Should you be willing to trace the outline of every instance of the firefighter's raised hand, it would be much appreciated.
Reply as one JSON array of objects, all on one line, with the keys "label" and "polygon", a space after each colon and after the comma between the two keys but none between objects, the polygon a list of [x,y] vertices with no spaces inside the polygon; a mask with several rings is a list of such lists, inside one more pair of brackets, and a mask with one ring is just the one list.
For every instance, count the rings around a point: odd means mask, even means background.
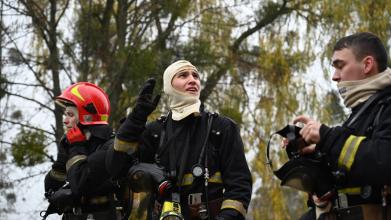
[{"label": "firefighter's raised hand", "polygon": [[[153,96],[153,91],[155,86],[156,80],[152,78],[145,82],[141,90],[137,99],[136,104],[132,112],[128,115],[126,119],[121,125],[117,133],[116,138],[123,141],[132,142],[137,141],[145,127],[145,124],[149,115],[154,111],[157,106],[160,99],[160,95]],[[115,144],[114,148],[118,150],[117,145]]]},{"label": "firefighter's raised hand", "polygon": [[155,95],[157,96],[153,97],[153,93],[156,82],[157,81],[153,78],[149,78],[144,84],[139,94],[133,112],[130,114],[136,119],[142,121],[146,121],[148,116],[155,110],[158,104],[160,99],[160,95]]}]

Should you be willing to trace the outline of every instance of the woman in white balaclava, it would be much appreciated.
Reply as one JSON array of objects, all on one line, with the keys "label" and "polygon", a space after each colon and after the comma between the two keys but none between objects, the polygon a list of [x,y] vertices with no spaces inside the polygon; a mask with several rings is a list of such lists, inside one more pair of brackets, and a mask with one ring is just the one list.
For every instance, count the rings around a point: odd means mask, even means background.
[{"label": "woman in white balaclava", "polygon": [[169,103],[170,109],[172,113],[172,119],[176,121],[182,120],[186,117],[191,114],[198,114],[199,116],[201,101],[199,100],[200,92],[200,80],[198,70],[190,62],[183,60],[179,60],[168,67],[165,71],[163,77],[163,87],[164,93],[169,96]]},{"label": "woman in white balaclava", "polygon": [[[232,220],[245,219],[247,209],[251,198],[252,184],[251,175],[245,158],[243,145],[237,125],[228,118],[201,110],[200,92],[201,86],[199,72],[196,67],[186,60],[180,60],[170,65],[164,72],[163,79],[163,86],[164,92],[169,98],[169,107],[170,111],[166,116],[148,124],[139,139],[134,131],[146,122],[146,117],[141,120],[135,120],[136,116],[144,111],[133,111],[120,129],[120,133],[117,137],[109,167],[114,172],[119,171],[118,167],[125,171],[132,166],[131,159],[127,160],[129,153],[138,150],[140,162],[149,163],[155,163],[163,167],[166,178],[171,184],[155,180],[159,186],[159,190],[153,193],[147,218],[151,220],[159,219],[164,201],[172,201],[180,203],[182,216],[187,220],[209,219]],[[149,173],[153,176],[159,176],[156,168],[143,164],[144,173]],[[152,88],[149,92],[153,91],[154,81],[149,80]],[[138,99],[144,97],[142,91]],[[136,148],[135,142],[140,143]],[[147,95],[150,99],[152,94]],[[151,169],[144,169],[146,166]]]}]

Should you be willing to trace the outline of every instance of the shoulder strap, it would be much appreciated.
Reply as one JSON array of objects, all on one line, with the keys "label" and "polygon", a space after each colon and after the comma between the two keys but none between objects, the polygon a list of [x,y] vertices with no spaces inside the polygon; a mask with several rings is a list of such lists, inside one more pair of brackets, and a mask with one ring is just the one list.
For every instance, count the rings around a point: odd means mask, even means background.
[{"label": "shoulder strap", "polygon": [[354,116],[347,125],[347,127],[351,127],[366,109],[377,99],[383,95],[381,94],[383,93],[379,92],[370,97],[365,103],[362,107]]},{"label": "shoulder strap", "polygon": [[[211,129],[214,116],[214,113],[207,112],[207,119],[208,117],[206,133],[205,137],[201,150],[198,162],[198,164],[201,164],[203,160],[204,156],[206,156],[206,152],[205,154],[207,144],[209,137],[209,136]],[[205,165],[207,165],[207,158],[205,161]]]},{"label": "shoulder strap", "polygon": [[391,97],[387,97],[384,102],[379,103],[381,106],[379,110],[376,115],[373,125],[375,128],[379,123],[380,117],[383,111],[387,104],[389,104],[390,100],[391,102]]},{"label": "shoulder strap", "polygon": [[[364,112],[364,111],[368,109],[369,106],[376,101],[385,97],[386,97],[391,94],[391,86],[390,86],[376,93],[369,98],[361,108],[353,117],[346,126],[349,127],[351,127]],[[376,103],[379,104],[381,103]]]}]

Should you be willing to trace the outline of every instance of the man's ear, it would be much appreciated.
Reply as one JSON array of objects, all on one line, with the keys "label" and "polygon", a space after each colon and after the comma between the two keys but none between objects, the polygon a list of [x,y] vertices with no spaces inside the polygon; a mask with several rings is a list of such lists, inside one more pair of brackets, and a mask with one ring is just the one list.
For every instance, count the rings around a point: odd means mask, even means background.
[{"label": "man's ear", "polygon": [[364,73],[367,76],[371,75],[378,72],[377,69],[377,64],[374,57],[372,56],[367,56],[363,58],[362,62]]}]

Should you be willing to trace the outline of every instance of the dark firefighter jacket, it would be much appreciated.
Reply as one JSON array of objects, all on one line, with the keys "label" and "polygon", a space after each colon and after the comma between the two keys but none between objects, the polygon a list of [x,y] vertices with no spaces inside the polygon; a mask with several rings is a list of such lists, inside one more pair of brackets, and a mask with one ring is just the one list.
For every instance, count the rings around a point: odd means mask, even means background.
[{"label": "dark firefighter jacket", "polygon": [[72,146],[63,138],[60,144],[60,153],[58,156],[57,161],[53,164],[52,169],[47,175],[45,179],[45,191],[48,192],[50,190],[56,191],[67,181],[72,192],[72,195],[75,205],[80,206],[83,211],[89,212],[102,211],[102,209],[114,208],[110,202],[112,195],[116,188],[110,178],[110,174],[106,171],[105,162],[106,152],[109,147],[113,145],[113,137],[111,128],[106,125],[99,125],[97,126],[89,126],[91,136],[88,141]]},{"label": "dark firefighter jacket", "polygon": [[[184,173],[182,181],[177,181],[175,185],[180,185],[180,189],[182,213],[185,219],[189,219],[188,195],[196,193],[204,193],[204,183],[205,181],[203,177],[194,178],[191,172],[192,168],[198,161],[206,134],[207,126],[208,113],[202,111],[201,116],[195,116],[191,115],[180,121],[172,121],[172,132],[167,131],[167,124],[169,119],[163,118],[148,124],[139,141],[138,155],[140,162],[153,163],[157,163],[163,166],[167,172],[174,169],[178,175],[180,169],[181,163],[184,164]],[[210,176],[208,188],[208,201],[222,199],[222,205],[216,209],[232,209],[240,213],[239,216],[245,215],[248,206],[251,198],[252,186],[252,178],[245,158],[243,145],[237,125],[230,119],[212,113],[210,117],[214,117],[207,146],[207,159]],[[160,149],[159,146],[163,127],[166,127],[165,137]],[[115,167],[124,167],[120,164],[118,155],[115,160],[118,165]],[[123,169],[125,170],[131,165],[129,164]],[[202,200],[205,201],[204,194]]]},{"label": "dark firefighter jacket", "polygon": [[380,190],[385,185],[391,185],[391,100],[391,86],[379,91],[380,94],[352,124],[349,124],[365,104],[361,104],[353,109],[351,115],[343,125],[331,128],[324,125],[321,126],[320,133],[321,138],[317,148],[328,155],[330,163],[334,170],[339,170],[346,174],[336,181],[340,188],[338,192],[346,194],[348,199],[348,206],[370,203],[381,203],[381,194]]}]

